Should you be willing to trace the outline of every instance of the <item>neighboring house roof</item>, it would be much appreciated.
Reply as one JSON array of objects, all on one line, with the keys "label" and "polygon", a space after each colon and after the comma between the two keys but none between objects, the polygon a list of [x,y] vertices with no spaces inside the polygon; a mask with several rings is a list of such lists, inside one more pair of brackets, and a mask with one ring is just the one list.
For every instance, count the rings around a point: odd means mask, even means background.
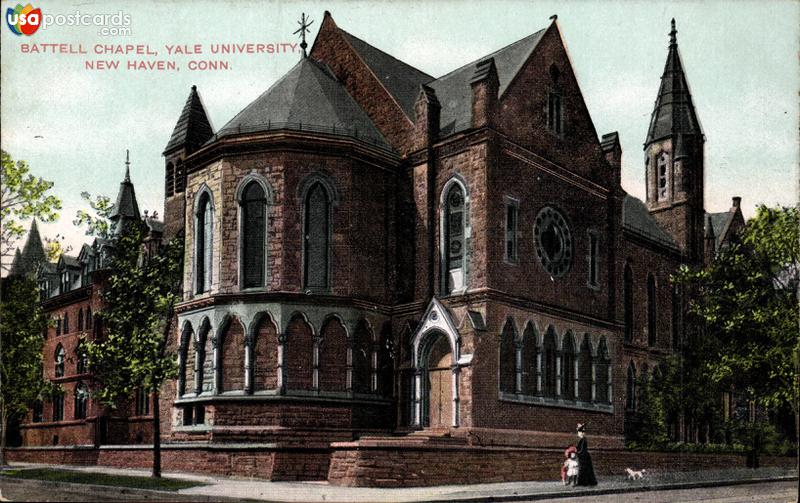
[{"label": "neighboring house roof", "polygon": [[415,102],[420,90],[420,85],[433,81],[433,77],[412,66],[405,63],[339,28],[339,31],[375,75],[387,91],[397,102],[407,117],[413,121],[415,117]]},{"label": "neighboring house roof", "polygon": [[702,136],[702,130],[696,114],[688,84],[686,79],[678,49],[675,26],[673,18],[668,56],[663,73],[659,90],[652,115],[647,137],[646,144],[674,134],[685,134]]},{"label": "neighboring house roof", "polygon": [[626,194],[623,201],[623,209],[622,213],[623,221],[623,227],[640,235],[651,240],[670,247],[677,248],[677,245],[673,238],[661,228],[649,212],[643,202],[637,198],[630,195]]},{"label": "neighboring house roof", "polygon": [[449,134],[469,128],[471,124],[472,104],[472,92],[470,83],[475,73],[475,67],[477,63],[493,57],[499,78],[499,96],[502,96],[506,89],[520,70],[538,44],[546,30],[543,29],[537,32],[455,70],[427,84],[434,89],[441,105],[440,131],[444,134]]},{"label": "neighboring house roof", "polygon": [[248,133],[281,129],[304,130],[338,134],[362,140],[387,150],[392,150],[389,144],[365,112],[349,94],[327,67],[311,58],[304,58],[265,92],[241,111],[218,132],[217,137],[240,133]]},{"label": "neighboring house roof", "polygon": [[165,148],[164,153],[185,146],[190,152],[201,146],[213,136],[213,130],[197,90],[196,86],[192,85],[190,94],[175,126],[173,132],[169,141]]},{"label": "neighboring house roof", "polygon": [[710,225],[716,241],[716,247],[718,250],[727,234],[727,231],[733,219],[735,212],[731,211],[725,211],[727,212],[710,213],[706,213],[707,218],[706,221],[706,226]]},{"label": "neighboring house roof", "polygon": [[77,269],[81,268],[81,264],[77,257],[64,254],[62,254],[59,260],[59,266],[63,265],[69,268]]}]

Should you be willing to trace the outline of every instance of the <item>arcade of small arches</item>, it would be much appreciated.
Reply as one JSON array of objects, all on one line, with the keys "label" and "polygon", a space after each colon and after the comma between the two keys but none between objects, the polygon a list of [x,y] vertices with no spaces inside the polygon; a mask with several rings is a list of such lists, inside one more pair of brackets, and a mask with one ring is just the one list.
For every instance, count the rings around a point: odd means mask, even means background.
[{"label": "arcade of small arches", "polygon": [[335,313],[326,314],[312,313],[318,317],[313,323],[305,312],[297,311],[291,314],[283,325],[267,310],[244,314],[234,312],[203,314],[182,321],[179,354],[178,401],[200,397],[234,395],[295,395],[337,398],[380,399],[392,394],[393,358],[390,325],[386,322],[377,332],[366,318],[344,317]]},{"label": "arcade of small arches", "polygon": [[527,323],[521,334],[512,319],[508,319],[500,335],[499,366],[499,397],[503,400],[576,407],[613,413],[612,365],[607,341],[604,336],[594,337],[587,333],[578,339],[572,330],[566,330],[561,336],[551,324],[541,336],[533,322]]}]

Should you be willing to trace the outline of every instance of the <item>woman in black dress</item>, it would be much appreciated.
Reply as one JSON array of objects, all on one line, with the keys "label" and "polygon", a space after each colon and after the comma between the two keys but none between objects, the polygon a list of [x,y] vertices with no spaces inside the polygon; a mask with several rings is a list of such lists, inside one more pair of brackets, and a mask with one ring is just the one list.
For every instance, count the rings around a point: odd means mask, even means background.
[{"label": "woman in black dress", "polygon": [[577,429],[577,434],[579,438],[577,445],[577,454],[579,465],[579,469],[577,485],[582,486],[593,486],[597,485],[597,481],[595,475],[592,463],[591,457],[588,451],[588,443],[585,437],[584,424],[578,422]]}]

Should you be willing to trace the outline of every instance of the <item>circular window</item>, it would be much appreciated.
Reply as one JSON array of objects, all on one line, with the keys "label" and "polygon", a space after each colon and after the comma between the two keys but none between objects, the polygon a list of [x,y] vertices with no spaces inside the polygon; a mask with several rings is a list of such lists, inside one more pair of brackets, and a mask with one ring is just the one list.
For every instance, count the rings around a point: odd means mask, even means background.
[{"label": "circular window", "polygon": [[544,207],[537,216],[534,225],[534,237],[537,256],[543,268],[552,276],[561,277],[570,269],[573,253],[573,245],[570,231],[566,221],[559,211],[549,207]]}]

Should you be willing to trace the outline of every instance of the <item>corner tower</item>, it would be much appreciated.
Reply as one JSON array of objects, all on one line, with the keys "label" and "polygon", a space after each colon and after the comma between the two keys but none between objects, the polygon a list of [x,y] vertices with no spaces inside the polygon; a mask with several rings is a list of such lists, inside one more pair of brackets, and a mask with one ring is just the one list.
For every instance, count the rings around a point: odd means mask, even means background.
[{"label": "corner tower", "polygon": [[704,240],[704,137],[695,110],[678,50],[675,22],[673,18],[671,25],[668,55],[644,147],[647,191],[647,208],[662,228],[673,237],[689,261],[702,260]]},{"label": "corner tower", "polygon": [[186,173],[184,163],[184,159],[205,144],[213,135],[213,130],[195,85],[193,85],[187,100],[163,154],[165,158],[165,188],[164,219],[165,229],[164,236],[167,241],[183,231],[185,211],[184,196]]}]

